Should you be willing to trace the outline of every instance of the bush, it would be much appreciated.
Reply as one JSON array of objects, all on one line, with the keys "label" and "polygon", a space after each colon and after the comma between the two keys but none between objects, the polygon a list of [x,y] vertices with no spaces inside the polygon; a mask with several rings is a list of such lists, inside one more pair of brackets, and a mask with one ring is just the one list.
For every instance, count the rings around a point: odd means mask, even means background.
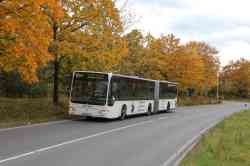
[{"label": "bush", "polygon": [[68,105],[67,98],[64,97],[60,102],[59,107],[59,111],[57,112],[53,111],[53,107],[52,100],[51,98],[37,98],[33,99],[29,98],[16,99],[6,98],[0,98],[0,128],[2,127],[6,127],[22,125],[34,123],[45,122],[54,120],[67,118]]},{"label": "bush", "polygon": [[17,73],[0,73],[1,74],[0,85],[1,92],[0,97],[23,97],[27,96],[32,97],[42,97],[47,96],[49,90],[48,89],[48,83],[42,81],[35,84],[29,85],[21,80],[20,75]]},{"label": "bush", "polygon": [[178,105],[183,106],[201,105],[210,104],[217,104],[218,102],[216,98],[201,96],[193,96],[191,97],[179,97],[178,101]]},{"label": "bush", "polygon": [[48,86],[47,84],[43,84],[39,83],[41,84],[37,84],[30,87],[29,96],[32,97],[44,97],[48,95]]}]

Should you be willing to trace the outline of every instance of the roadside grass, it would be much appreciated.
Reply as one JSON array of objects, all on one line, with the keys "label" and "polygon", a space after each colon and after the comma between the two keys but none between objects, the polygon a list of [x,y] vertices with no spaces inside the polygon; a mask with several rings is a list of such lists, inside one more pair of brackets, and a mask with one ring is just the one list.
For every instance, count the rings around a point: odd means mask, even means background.
[{"label": "roadside grass", "polygon": [[236,102],[234,101],[239,102],[248,102],[249,103],[250,102],[250,98],[225,98],[225,100],[229,101],[233,101]]},{"label": "roadside grass", "polygon": [[53,111],[53,107],[52,100],[51,98],[17,98],[19,99],[13,98],[0,98],[0,128],[12,127],[17,126],[31,124],[45,122],[68,118],[67,117],[68,104],[66,97],[63,97],[60,102],[58,111],[57,112]]},{"label": "roadside grass", "polygon": [[216,98],[207,97],[201,96],[196,96],[192,97],[179,97],[178,100],[178,105],[181,106],[186,106],[201,105],[214,104],[218,104],[217,100],[216,99]]},{"label": "roadside grass", "polygon": [[237,113],[230,117],[225,119],[224,121],[220,123],[214,128],[209,131],[207,135],[205,135],[189,154],[185,158],[182,162],[180,166],[250,166],[250,110],[246,110],[239,113]]}]

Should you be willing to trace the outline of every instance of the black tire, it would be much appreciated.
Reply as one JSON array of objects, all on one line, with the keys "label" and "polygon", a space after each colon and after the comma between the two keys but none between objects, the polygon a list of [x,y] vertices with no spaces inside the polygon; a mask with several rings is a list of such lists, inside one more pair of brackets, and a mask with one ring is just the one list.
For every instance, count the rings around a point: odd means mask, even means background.
[{"label": "black tire", "polygon": [[121,115],[119,119],[122,120],[126,119],[126,115],[127,109],[126,105],[123,105],[122,109],[121,110]]},{"label": "black tire", "polygon": [[152,107],[150,103],[148,107],[147,114],[148,116],[152,115]]}]

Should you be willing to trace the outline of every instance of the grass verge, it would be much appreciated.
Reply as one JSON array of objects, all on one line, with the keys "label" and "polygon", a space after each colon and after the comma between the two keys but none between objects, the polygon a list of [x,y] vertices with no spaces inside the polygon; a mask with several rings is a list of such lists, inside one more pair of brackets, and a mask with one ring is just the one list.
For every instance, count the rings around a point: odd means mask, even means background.
[{"label": "grass verge", "polygon": [[55,112],[53,109],[52,99],[50,98],[31,98],[33,99],[27,98],[18,99],[8,98],[0,98],[0,128],[12,127],[17,126],[31,124],[45,122],[68,118],[67,117],[68,103],[66,98],[62,98],[59,105],[59,111]]},{"label": "grass verge", "polygon": [[185,158],[182,162],[180,166],[250,166],[250,110],[246,110],[239,113],[237,113],[221,122],[214,128],[210,130],[208,134],[203,137],[200,141],[194,148]]}]

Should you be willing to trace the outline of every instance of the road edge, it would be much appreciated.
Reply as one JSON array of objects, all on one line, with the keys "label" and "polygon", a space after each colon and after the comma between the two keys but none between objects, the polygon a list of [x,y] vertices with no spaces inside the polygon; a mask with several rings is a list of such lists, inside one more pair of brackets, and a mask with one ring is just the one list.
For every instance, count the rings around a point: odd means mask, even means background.
[{"label": "road edge", "polygon": [[175,153],[166,161],[165,162],[162,166],[178,166],[185,157],[193,148],[200,140],[203,136],[209,132],[209,130],[216,126],[219,122],[223,121],[226,117],[225,117],[218,120],[207,127],[203,129],[196,135],[189,140]]},{"label": "road edge", "polygon": [[54,120],[56,121],[44,122],[31,124],[23,125],[15,127],[4,128],[0,128],[0,132],[8,131],[18,129],[27,128],[36,127],[50,125],[64,123],[69,121],[71,120]]}]

